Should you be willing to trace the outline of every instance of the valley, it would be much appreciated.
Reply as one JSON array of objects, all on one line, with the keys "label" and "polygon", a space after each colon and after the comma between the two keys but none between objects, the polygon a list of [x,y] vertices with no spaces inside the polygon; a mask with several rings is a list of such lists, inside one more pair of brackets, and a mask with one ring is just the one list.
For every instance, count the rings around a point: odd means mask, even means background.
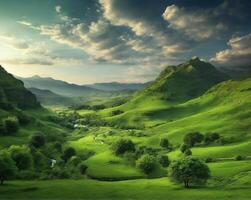
[{"label": "valley", "polygon": [[[116,89],[101,90],[105,88],[84,88],[87,86],[70,86],[62,81],[56,82],[61,86],[52,86],[55,80],[43,80],[43,86],[24,81],[24,85],[2,68],[0,72],[0,155],[10,154],[13,159],[17,161],[15,153],[25,154],[23,163],[29,163],[24,166],[17,166],[15,176],[8,177],[0,188],[0,199],[132,199],[221,199],[250,199],[251,174],[251,77],[240,80],[233,80],[227,75],[219,71],[212,65],[195,57],[179,65],[168,67],[160,73],[159,77],[154,81],[140,86],[136,85],[133,90],[127,86],[116,85]],[[191,188],[185,188],[182,182],[173,179],[171,169],[176,160],[191,158],[198,159],[208,167],[210,176],[205,184],[192,182]],[[18,126],[17,131],[8,131],[7,118],[12,118]],[[45,103],[41,105],[36,99],[35,94],[40,101],[43,97]],[[50,165],[52,160],[56,160],[55,166]],[[24,86],[28,88],[36,87],[27,91]],[[33,77],[36,81],[41,78]],[[20,99],[12,97],[17,95]],[[38,154],[41,159],[37,160]]]}]

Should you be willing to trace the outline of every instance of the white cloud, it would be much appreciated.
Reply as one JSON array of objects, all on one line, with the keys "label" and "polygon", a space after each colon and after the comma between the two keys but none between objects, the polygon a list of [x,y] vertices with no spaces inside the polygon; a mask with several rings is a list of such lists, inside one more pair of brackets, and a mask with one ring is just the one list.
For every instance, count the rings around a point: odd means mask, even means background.
[{"label": "white cloud", "polygon": [[17,23],[27,26],[32,26],[32,23],[27,21],[17,21]]},{"label": "white cloud", "polygon": [[175,5],[171,5],[171,6],[166,7],[166,9],[162,16],[169,24],[169,28],[171,28],[179,31],[183,33],[187,36],[196,41],[199,41],[207,39],[215,35],[220,31],[224,30],[226,27],[220,22],[216,22],[213,20],[211,18],[213,14],[207,10],[194,11],[192,12],[187,10],[183,8],[179,8],[179,7]]},{"label": "white cloud", "polygon": [[62,9],[63,8],[59,5],[55,6],[55,9],[57,13],[60,13]]},{"label": "white cloud", "polygon": [[226,49],[217,53],[216,53],[215,57],[210,60],[214,62],[221,66],[230,67],[237,67],[235,68],[244,67],[251,67],[251,34],[249,34],[239,37],[235,37],[229,40],[228,44],[230,49]]}]

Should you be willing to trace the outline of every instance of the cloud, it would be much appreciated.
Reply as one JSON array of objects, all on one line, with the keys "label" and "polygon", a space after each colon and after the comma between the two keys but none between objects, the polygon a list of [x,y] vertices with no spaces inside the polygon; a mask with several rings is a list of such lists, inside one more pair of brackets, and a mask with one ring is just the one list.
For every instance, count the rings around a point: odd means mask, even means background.
[{"label": "cloud", "polygon": [[17,23],[27,26],[32,26],[32,23],[27,21],[17,21]]},{"label": "cloud", "polygon": [[172,6],[167,6],[165,11],[162,16],[169,24],[169,28],[171,28],[179,31],[182,32],[193,40],[198,41],[204,40],[210,38],[215,35],[221,31],[225,30],[226,28],[223,23],[219,22],[221,21],[216,22],[213,18],[213,13],[212,13],[208,10],[203,10],[195,11],[197,10],[189,11],[184,8],[179,8],[179,7],[175,5],[170,5]]},{"label": "cloud", "polygon": [[57,13],[60,13],[62,9],[63,8],[59,5],[55,6],[55,9]]},{"label": "cloud", "polygon": [[251,33],[240,37],[235,37],[229,40],[228,44],[230,48],[217,52],[214,58],[211,59],[211,61],[216,63],[217,65],[222,66],[224,67],[222,68],[228,68],[245,70],[249,70],[251,71]]}]

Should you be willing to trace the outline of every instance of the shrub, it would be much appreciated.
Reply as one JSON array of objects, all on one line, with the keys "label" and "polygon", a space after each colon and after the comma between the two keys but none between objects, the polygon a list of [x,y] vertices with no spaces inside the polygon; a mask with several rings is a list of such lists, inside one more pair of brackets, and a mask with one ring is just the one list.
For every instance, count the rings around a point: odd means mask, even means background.
[{"label": "shrub", "polygon": [[33,162],[35,169],[40,170],[44,169],[49,166],[49,159],[44,156],[40,151],[37,151],[33,153]]},{"label": "shrub", "polygon": [[213,162],[213,158],[209,157],[207,158],[206,158],[205,162],[208,163]]},{"label": "shrub", "polygon": [[81,159],[77,156],[72,156],[69,161],[69,164],[75,166],[77,166],[79,163],[80,165]]},{"label": "shrub", "polygon": [[12,152],[11,156],[14,161],[15,161],[16,165],[19,170],[27,170],[31,168],[33,163],[32,157],[30,153],[29,152],[21,151],[14,152],[16,151]]},{"label": "shrub", "polygon": [[137,160],[136,166],[140,169],[145,173],[148,174],[152,173],[157,166],[157,162],[155,158],[156,157],[154,157],[150,155],[146,154],[147,155],[144,155]]},{"label": "shrub", "polygon": [[22,125],[26,125],[30,123],[32,120],[33,119],[24,113],[20,111],[19,111],[15,113],[17,114],[16,115],[20,124]]},{"label": "shrub", "polygon": [[188,188],[189,186],[190,188],[190,184],[205,184],[207,180],[210,176],[210,171],[207,165],[198,159],[189,157],[186,157],[175,161],[171,163],[169,171],[170,176],[172,177],[174,181],[181,183],[184,183],[184,187]]},{"label": "shrub", "polygon": [[44,135],[40,133],[37,133],[31,137],[30,142],[29,141],[30,146],[32,146],[36,148],[40,148],[45,145],[45,137]]},{"label": "shrub", "polygon": [[83,163],[82,163],[78,165],[79,170],[82,175],[84,175],[85,174],[88,167]]},{"label": "shrub", "polygon": [[62,157],[62,158],[66,163],[71,157],[76,155],[76,152],[74,148],[70,147],[68,147],[68,148],[64,150]]},{"label": "shrub", "polygon": [[183,154],[188,148],[189,150],[189,146],[186,144],[182,144],[180,147],[180,150]]},{"label": "shrub", "polygon": [[170,163],[170,161],[167,155],[160,155],[159,157],[158,155],[158,160],[162,167],[168,167]]},{"label": "shrub", "polygon": [[130,152],[134,152],[135,150],[135,146],[133,142],[129,139],[126,139],[122,138],[118,140],[114,143],[113,142],[112,148],[114,152],[116,155],[120,155],[124,154],[124,153],[129,151]]},{"label": "shrub", "polygon": [[183,140],[185,144],[189,146],[189,147],[193,147],[195,144],[200,143],[203,141],[204,137],[204,135],[198,132],[194,132],[186,134]]},{"label": "shrub", "polygon": [[236,162],[237,161],[244,160],[246,158],[243,156],[239,155],[235,157]]},{"label": "shrub", "polygon": [[204,142],[207,144],[217,141],[219,138],[220,140],[220,135],[217,133],[206,133],[204,138]]},{"label": "shrub", "polygon": [[17,118],[15,117],[9,117],[4,120],[6,128],[8,133],[16,133],[18,131],[19,127],[19,122]]},{"label": "shrub", "polygon": [[186,149],[184,153],[185,156],[191,156],[192,155],[192,151],[190,149]]},{"label": "shrub", "polygon": [[4,121],[0,120],[0,135],[5,135],[7,132],[6,126]]},{"label": "shrub", "polygon": [[161,138],[160,142],[160,146],[166,149],[169,149],[170,148],[170,144],[168,139],[166,138]]},{"label": "shrub", "polygon": [[111,112],[113,113],[112,114],[113,116],[122,114],[123,113],[125,112],[121,110],[115,110]]},{"label": "shrub", "polygon": [[10,178],[15,175],[16,172],[16,168],[15,163],[10,156],[11,155],[9,155],[5,153],[1,153],[0,156],[0,184],[3,185],[4,181],[9,178]]}]

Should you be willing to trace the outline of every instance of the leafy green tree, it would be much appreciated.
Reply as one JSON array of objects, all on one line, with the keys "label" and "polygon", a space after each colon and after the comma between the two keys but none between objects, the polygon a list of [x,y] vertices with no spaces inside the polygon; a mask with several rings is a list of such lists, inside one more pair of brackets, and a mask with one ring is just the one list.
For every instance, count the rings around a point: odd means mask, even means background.
[{"label": "leafy green tree", "polygon": [[192,155],[192,151],[190,149],[186,149],[184,152],[184,155],[187,156],[191,156]]},{"label": "leafy green tree", "polygon": [[4,121],[2,120],[0,120],[0,135],[5,135],[7,132],[6,126]]},{"label": "leafy green tree", "polygon": [[34,167],[38,170],[40,170],[46,168],[46,166],[49,166],[48,162],[49,163],[48,157],[47,159],[46,156],[39,151],[35,151],[32,155],[33,155],[33,161]]},{"label": "leafy green tree", "polygon": [[80,172],[83,176],[85,174],[88,167],[83,163],[80,163],[78,166]]},{"label": "leafy green tree", "polygon": [[190,157],[186,157],[175,161],[171,163],[169,171],[170,176],[172,177],[174,181],[181,183],[184,183],[184,187],[189,188],[191,183],[192,184],[204,184],[210,176],[210,171],[207,165],[198,159]]},{"label": "leafy green tree", "polygon": [[180,147],[180,150],[183,154],[188,148],[189,150],[189,146],[188,145],[183,143]]},{"label": "leafy green tree", "polygon": [[29,143],[30,143],[30,146],[32,146],[36,148],[40,148],[45,145],[46,139],[45,141],[45,137],[44,135],[40,133],[36,133],[36,134],[32,136]]},{"label": "leafy green tree", "polygon": [[0,156],[0,184],[3,185],[4,181],[11,177],[15,175],[16,171],[16,169],[15,162],[11,159],[10,155],[9,155],[5,153],[1,153]]},{"label": "leafy green tree", "polygon": [[112,148],[115,154],[117,155],[121,155],[125,153],[126,152],[134,152],[135,150],[135,146],[133,142],[129,139],[126,139],[122,138],[113,143]]},{"label": "leafy green tree", "polygon": [[204,138],[204,142],[207,144],[217,141],[217,140],[221,138],[220,137],[219,133],[206,133]]},{"label": "leafy green tree", "polygon": [[76,155],[76,152],[74,148],[72,147],[68,147],[68,148],[64,150],[62,157],[62,158],[66,163],[71,157]]},{"label": "leafy green tree", "polygon": [[166,138],[161,138],[160,142],[160,146],[166,149],[169,149],[170,148],[170,144],[168,139]]},{"label": "leafy green tree", "polygon": [[168,167],[170,163],[170,161],[167,155],[160,155],[159,157],[158,155],[158,160],[161,165],[161,166],[166,167]]},{"label": "leafy green tree", "polygon": [[26,170],[31,168],[33,163],[31,162],[33,162],[31,154],[27,152],[16,152],[11,155],[11,156],[14,161],[15,161],[16,165],[19,170]]},{"label": "leafy green tree", "polygon": [[139,169],[141,169],[144,173],[149,174],[154,171],[154,170],[157,166],[157,161],[155,157],[148,154],[146,154],[142,156],[137,160],[136,165]]},{"label": "leafy green tree", "polygon": [[9,117],[4,120],[7,131],[7,132],[12,134],[17,132],[19,128],[19,122],[17,118],[15,117]]},{"label": "leafy green tree", "polygon": [[193,147],[196,143],[201,143],[203,141],[204,137],[204,135],[198,132],[194,132],[186,134],[183,140],[185,144],[189,146],[189,147]]}]

